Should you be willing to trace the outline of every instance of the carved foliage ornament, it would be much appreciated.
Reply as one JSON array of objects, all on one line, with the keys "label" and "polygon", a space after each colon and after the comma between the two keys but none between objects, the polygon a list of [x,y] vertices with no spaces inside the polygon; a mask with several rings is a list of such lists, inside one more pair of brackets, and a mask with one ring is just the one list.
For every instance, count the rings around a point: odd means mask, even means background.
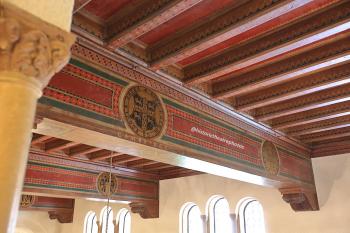
[{"label": "carved foliage ornament", "polygon": [[[26,25],[15,18],[5,17],[0,17],[0,71],[12,71],[19,72],[28,77],[33,77],[40,81],[42,85],[42,88],[46,86],[52,76],[66,65],[70,57],[70,48],[75,38],[66,32],[58,32],[59,30],[53,27],[52,32],[46,33],[50,27],[46,25],[46,29],[40,30]],[[39,27],[38,19],[34,19],[37,20],[32,24]],[[25,14],[29,17],[35,17]],[[68,34],[68,40],[65,38]]]},{"label": "carved foliage ornament", "polygon": [[21,196],[20,207],[23,208],[28,208],[32,206],[34,204],[35,200],[35,196],[31,195],[23,195]]},{"label": "carved foliage ornament", "polygon": [[127,123],[131,130],[139,136],[146,138],[153,138],[158,136],[162,131],[164,127],[164,110],[160,100],[158,96],[151,90],[145,87],[139,86],[134,86],[129,89],[126,94],[124,100],[124,112]]}]

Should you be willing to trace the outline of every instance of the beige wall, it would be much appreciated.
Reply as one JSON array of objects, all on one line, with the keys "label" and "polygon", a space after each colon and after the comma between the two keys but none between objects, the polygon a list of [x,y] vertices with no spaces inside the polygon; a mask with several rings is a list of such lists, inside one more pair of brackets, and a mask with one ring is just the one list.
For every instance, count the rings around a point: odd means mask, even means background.
[{"label": "beige wall", "polygon": [[[204,213],[206,203],[209,197],[216,194],[224,195],[228,199],[232,212],[234,212],[238,201],[242,198],[248,196],[256,197],[262,204],[264,208],[267,228],[267,232],[272,233],[346,233],[350,232],[350,215],[348,210],[350,209],[350,164],[349,155],[326,157],[313,160],[317,188],[321,207],[321,211],[315,212],[294,213],[291,209],[282,199],[280,193],[276,190],[227,179],[210,175],[202,175],[163,181],[161,182],[160,199],[160,219],[150,220],[141,219],[138,215],[132,214],[132,233],[178,233],[178,216],[181,206],[186,202],[191,201],[196,203]],[[77,200],[76,205],[76,211],[74,217],[74,224],[64,224],[60,225],[49,221],[47,216],[36,214],[31,216],[32,222],[25,222],[28,213],[21,212],[18,226],[23,226],[26,224],[42,224],[44,228],[51,224],[50,231],[42,231],[49,233],[82,233],[82,227],[85,215],[90,209],[98,213],[105,203],[92,202],[88,202],[84,200]],[[125,206],[123,205],[114,205],[113,208],[116,211]],[[32,231],[36,233],[42,233],[39,231]]]}]

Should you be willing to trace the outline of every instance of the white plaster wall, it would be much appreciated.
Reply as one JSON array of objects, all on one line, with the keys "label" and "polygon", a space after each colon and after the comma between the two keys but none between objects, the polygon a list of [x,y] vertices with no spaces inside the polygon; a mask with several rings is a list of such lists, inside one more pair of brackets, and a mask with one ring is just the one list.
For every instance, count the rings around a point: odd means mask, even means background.
[{"label": "white plaster wall", "polygon": [[133,233],[178,233],[178,216],[181,206],[186,202],[191,201],[196,203],[204,213],[207,200],[211,196],[217,194],[223,195],[228,199],[232,212],[235,212],[236,205],[241,198],[248,196],[256,197],[263,205],[265,214],[267,229],[268,233],[350,233],[350,216],[349,212],[350,206],[350,162],[349,155],[336,156],[313,159],[313,164],[319,201],[321,206],[321,210],[316,212],[295,212],[282,200],[281,195],[277,190],[258,186],[214,176],[210,175],[201,175],[164,181],[161,182],[160,197],[160,218],[156,220],[133,221]]},{"label": "white plaster wall", "polygon": [[49,216],[47,212],[31,211],[20,211],[19,214],[17,221],[17,225],[16,228],[15,233],[61,233],[62,228],[62,224],[59,224],[56,220],[54,221],[49,219]]},{"label": "white plaster wall", "polygon": [[28,12],[29,12],[45,21],[54,25],[69,32],[71,28],[72,14],[74,4],[74,0],[4,0],[10,3]]},{"label": "white plaster wall", "polygon": [[[236,205],[241,198],[248,196],[256,197],[263,205],[265,214],[267,229],[268,233],[350,233],[350,216],[349,212],[350,206],[350,162],[349,155],[336,156],[314,159],[313,162],[319,201],[321,206],[321,210],[316,212],[301,212],[297,213],[293,212],[289,205],[283,201],[280,194],[277,190],[227,179],[210,175],[201,175],[184,178],[162,181],[160,188],[160,219],[141,219],[137,214],[132,214],[132,233],[178,233],[178,217],[181,206],[186,202],[191,201],[197,203],[204,214],[207,199],[211,196],[217,194],[223,195],[228,199],[232,212],[235,212]],[[90,202],[83,200],[77,200],[74,218],[74,224],[62,224],[58,226],[50,221],[45,213],[32,215],[21,211],[19,219],[19,227],[28,226],[25,224],[42,224],[44,228],[50,222],[52,229],[46,233],[82,233],[85,215],[90,209],[98,213],[106,203]],[[128,206],[119,204],[114,204],[113,208],[115,212],[120,209]],[[28,220],[28,214],[31,218],[31,222],[22,220]],[[32,231],[35,233],[40,233],[46,231]],[[32,232],[17,232],[15,233],[33,233]],[[56,232],[51,230],[57,228]]]}]

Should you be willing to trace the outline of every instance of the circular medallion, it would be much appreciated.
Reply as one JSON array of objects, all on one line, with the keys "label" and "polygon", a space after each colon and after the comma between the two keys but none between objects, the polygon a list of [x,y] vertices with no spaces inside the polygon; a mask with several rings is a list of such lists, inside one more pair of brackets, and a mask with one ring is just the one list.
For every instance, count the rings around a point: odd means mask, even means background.
[{"label": "circular medallion", "polygon": [[164,124],[164,111],[160,100],[156,94],[151,90],[147,88],[140,86],[134,86],[129,89],[126,94],[124,100],[124,112],[127,123],[131,130],[139,136],[146,138],[153,138],[159,135],[162,131]]},{"label": "circular medallion", "polygon": [[275,146],[272,142],[268,141],[265,141],[262,146],[262,161],[266,172],[272,175],[277,175],[279,171],[280,165],[279,156],[277,150]]},{"label": "circular medallion", "polygon": [[31,195],[23,195],[21,196],[20,207],[22,208],[26,208],[30,207],[34,204],[35,200],[35,196]]},{"label": "circular medallion", "polygon": [[[116,176],[113,174],[109,175],[111,174],[107,172],[103,172],[99,174],[97,180],[97,189],[100,194],[107,196],[109,195],[109,190],[110,192],[110,194],[112,194],[116,192],[117,188],[118,185]],[[110,178],[111,176],[111,180],[110,182]]]}]

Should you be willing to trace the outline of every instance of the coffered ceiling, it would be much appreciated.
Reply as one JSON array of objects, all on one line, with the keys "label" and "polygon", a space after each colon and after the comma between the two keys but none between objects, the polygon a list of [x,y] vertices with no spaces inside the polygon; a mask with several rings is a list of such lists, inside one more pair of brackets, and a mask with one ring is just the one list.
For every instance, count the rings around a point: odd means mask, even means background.
[{"label": "coffered ceiling", "polygon": [[[350,2],[345,0],[196,0],[134,0],[130,1],[94,0],[76,0],[73,22],[73,31],[79,35],[80,40],[88,41],[95,46],[106,49],[150,70],[168,78],[178,80],[184,87],[208,96],[215,102],[223,102],[226,106],[259,123],[265,125],[299,143],[308,145],[314,157],[350,151]],[[127,163],[137,165],[144,162],[135,160]],[[89,151],[98,157],[99,151]],[[147,167],[158,166],[149,163]],[[117,159],[123,157],[127,155],[118,155]]]}]

